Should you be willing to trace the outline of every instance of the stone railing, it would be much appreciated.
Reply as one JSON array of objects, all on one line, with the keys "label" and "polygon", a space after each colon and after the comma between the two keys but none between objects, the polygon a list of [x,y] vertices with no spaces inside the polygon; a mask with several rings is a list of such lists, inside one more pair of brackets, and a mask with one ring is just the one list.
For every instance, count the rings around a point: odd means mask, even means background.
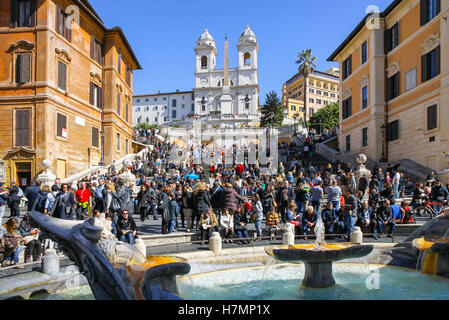
[{"label": "stone railing", "polygon": [[327,146],[323,143],[319,143],[315,145],[315,147],[316,153],[320,155],[325,158],[334,163],[336,162],[340,154],[340,152],[338,152],[335,150]]},{"label": "stone railing", "polygon": [[[93,166],[78,173],[66,178],[62,180],[62,183],[71,183],[75,182],[76,183],[80,180],[86,176],[90,176],[94,172],[100,171],[101,174],[107,173],[109,168],[111,164],[104,166]],[[115,171],[118,172],[122,169],[125,161],[128,160],[132,161],[137,157],[142,157],[147,154],[148,150],[144,149],[136,154],[130,154],[118,160],[114,161]]]}]

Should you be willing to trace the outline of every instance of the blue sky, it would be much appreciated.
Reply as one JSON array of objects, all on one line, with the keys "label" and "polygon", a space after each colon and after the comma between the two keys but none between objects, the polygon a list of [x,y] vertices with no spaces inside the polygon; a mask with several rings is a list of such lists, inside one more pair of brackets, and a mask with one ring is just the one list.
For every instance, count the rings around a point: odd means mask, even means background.
[{"label": "blue sky", "polygon": [[258,58],[259,70],[260,102],[264,103],[266,93],[274,89],[280,96],[282,84],[297,72],[296,55],[300,50],[311,48],[313,55],[317,57],[317,70],[324,71],[337,64],[325,61],[364,17],[367,6],[376,4],[382,12],[393,0],[316,0],[312,1],[298,0],[244,0],[209,1],[201,0],[166,0],[162,1],[144,0],[113,1],[109,0],[90,0],[91,4],[108,27],[120,26],[124,31],[143,69],[134,73],[134,95],[180,90],[189,92],[194,86],[195,58],[194,45],[206,26],[216,41],[218,53],[217,68],[223,68],[224,35],[228,32],[230,44],[230,67],[238,66],[237,47],[238,39],[248,23],[257,36],[259,44],[259,54]]}]

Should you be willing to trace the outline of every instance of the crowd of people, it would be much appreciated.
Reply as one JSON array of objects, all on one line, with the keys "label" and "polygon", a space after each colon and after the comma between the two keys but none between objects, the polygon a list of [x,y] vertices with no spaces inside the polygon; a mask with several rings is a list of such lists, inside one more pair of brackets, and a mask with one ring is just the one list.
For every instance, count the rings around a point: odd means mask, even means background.
[{"label": "crowd of people", "polygon": [[[139,233],[134,219],[139,219],[144,223],[149,219],[160,220],[162,233],[166,234],[179,231],[199,233],[203,246],[214,232],[220,232],[224,242],[249,243],[249,223],[255,223],[255,241],[261,241],[265,230],[270,240],[275,240],[283,226],[289,223],[295,225],[296,233],[307,239],[312,233],[320,216],[330,237],[342,237],[348,240],[355,226],[361,227],[363,231],[376,239],[393,233],[397,224],[414,222],[413,209],[429,199],[443,207],[449,198],[449,191],[433,176],[424,184],[406,179],[397,167],[389,166],[385,173],[377,165],[372,170],[371,180],[364,177],[357,180],[351,163],[338,163],[314,167],[309,160],[310,154],[300,157],[294,144],[282,144],[278,147],[287,153],[287,164],[280,162],[277,174],[262,176],[260,163],[248,164],[248,152],[244,153],[244,161],[238,163],[234,148],[234,163],[226,163],[223,152],[223,160],[206,168],[193,162],[193,153],[178,165],[172,162],[170,156],[173,145],[155,141],[154,148],[149,149],[147,154],[134,160],[131,169],[137,178],[135,185],[126,185],[112,164],[107,173],[95,172],[74,184],[61,183],[59,178],[52,187],[35,183],[23,192],[14,182],[9,188],[0,187],[0,214],[2,219],[7,204],[11,210],[11,217],[0,230],[2,260],[17,264],[20,253],[24,246],[26,262],[40,260],[46,240],[39,229],[33,226],[27,213],[19,224],[20,213],[19,202],[24,196],[27,200],[27,211],[37,211],[57,218],[69,220],[82,220],[101,214],[110,222],[111,232],[117,239],[133,244]],[[410,189],[413,200],[409,203],[400,200],[406,189]]]}]

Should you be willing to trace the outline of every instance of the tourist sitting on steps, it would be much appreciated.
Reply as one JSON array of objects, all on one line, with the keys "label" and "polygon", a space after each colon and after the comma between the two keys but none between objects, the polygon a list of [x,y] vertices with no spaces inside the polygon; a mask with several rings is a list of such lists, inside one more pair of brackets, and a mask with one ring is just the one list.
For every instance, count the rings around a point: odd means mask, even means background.
[{"label": "tourist sitting on steps", "polygon": [[213,209],[209,209],[209,210],[202,214],[200,218],[200,224],[199,229],[201,233],[201,241],[202,239],[201,245],[205,244],[204,240],[209,240],[212,235],[213,232],[218,232],[219,230],[218,225],[218,221],[215,214],[213,213]]},{"label": "tourist sitting on steps", "polygon": [[39,238],[40,230],[31,226],[30,218],[28,214],[26,214],[21,222],[19,226],[19,231],[21,235],[26,246],[25,253],[25,263],[28,263],[32,261],[38,261],[41,259],[42,249],[42,244]]},{"label": "tourist sitting on steps", "polygon": [[[248,222],[243,206],[240,206],[234,215],[234,229],[237,234],[237,237],[240,239],[246,238],[247,239],[249,238],[247,228],[247,224]],[[251,242],[248,240],[240,240],[240,243],[243,244],[245,243],[248,244]]]},{"label": "tourist sitting on steps", "polygon": [[[10,218],[2,227],[7,231],[3,233],[2,246],[4,251],[3,255],[5,260],[3,261],[2,266],[6,266],[9,261],[9,265],[17,265],[19,262],[19,255],[23,248],[21,244],[22,242],[22,237],[18,230],[18,221],[14,218]],[[23,269],[23,266],[16,266],[20,269]]]},{"label": "tourist sitting on steps", "polygon": [[325,232],[329,234],[335,234],[342,233],[344,229],[344,221],[340,220],[336,210],[334,208],[333,203],[329,201],[326,206],[326,207],[322,212],[322,219],[325,226]]},{"label": "tourist sitting on steps", "polygon": [[384,200],[382,206],[378,208],[377,213],[377,219],[379,233],[379,237],[381,238],[383,237],[383,233],[384,227],[389,226],[390,226],[390,235],[391,237],[396,227],[396,223],[394,222],[394,218],[392,210],[390,206],[390,202],[388,200]]},{"label": "tourist sitting on steps", "polygon": [[117,222],[117,233],[119,237],[119,240],[123,242],[127,242],[133,246],[137,237],[137,231],[136,224],[133,218],[129,217],[129,211],[127,210],[123,210],[120,215]]},{"label": "tourist sitting on steps", "polygon": [[234,232],[234,216],[229,214],[229,210],[225,209],[222,214],[220,222],[220,231],[225,243],[228,243],[233,241],[231,239]]},{"label": "tourist sitting on steps", "polygon": [[280,220],[275,207],[274,205],[270,210],[268,214],[266,225],[267,226],[267,230],[270,234],[270,241],[272,241],[276,240],[277,232],[279,229],[278,225],[280,222]]},{"label": "tourist sitting on steps", "polygon": [[362,204],[362,208],[358,212],[358,218],[355,226],[359,226],[363,232],[368,229],[370,233],[374,234],[374,238],[377,240],[378,239],[377,228],[377,219],[376,212],[373,208],[369,206],[369,202],[365,199]]},{"label": "tourist sitting on steps", "polygon": [[314,228],[315,228],[318,216],[317,215],[312,206],[308,206],[306,212],[303,216],[302,221],[302,229],[304,237],[304,240],[308,240],[307,234],[309,234],[313,233]]}]

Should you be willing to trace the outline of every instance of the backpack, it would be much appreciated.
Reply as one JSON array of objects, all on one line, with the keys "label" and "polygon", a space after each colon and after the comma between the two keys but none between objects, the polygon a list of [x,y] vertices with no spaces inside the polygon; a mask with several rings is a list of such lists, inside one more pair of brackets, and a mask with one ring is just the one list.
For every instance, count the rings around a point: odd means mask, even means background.
[{"label": "backpack", "polygon": [[10,233],[5,233],[3,236],[2,241],[1,239],[3,247],[7,250],[15,250],[18,246],[21,239],[20,237],[14,237],[14,235]]}]

